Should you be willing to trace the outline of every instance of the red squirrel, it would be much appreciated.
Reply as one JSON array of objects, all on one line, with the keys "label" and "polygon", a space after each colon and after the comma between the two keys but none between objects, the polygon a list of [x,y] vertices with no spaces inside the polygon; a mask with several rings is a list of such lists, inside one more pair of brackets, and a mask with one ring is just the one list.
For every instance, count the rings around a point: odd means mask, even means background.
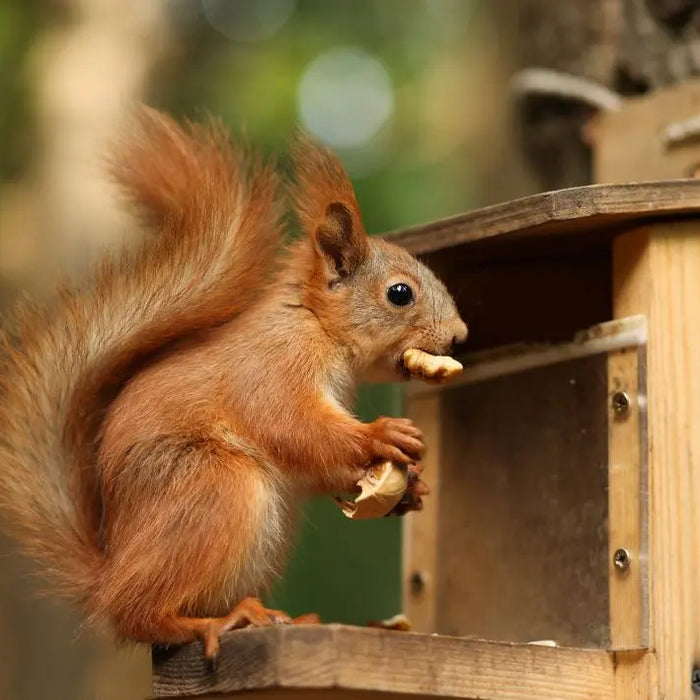
[{"label": "red squirrel", "polygon": [[8,527],[29,555],[43,563],[58,592],[81,604],[88,619],[109,620],[120,638],[150,643],[181,643],[201,638],[209,658],[217,654],[219,634],[230,628],[290,621],[283,612],[265,609],[258,598],[282,568],[298,504],[309,494],[348,491],[377,459],[417,466],[423,450],[422,433],[407,419],[382,417],[364,424],[350,412],[355,383],[382,377],[403,380],[402,353],[410,347],[441,355],[466,338],[467,330],[445,285],[403,248],[366,236],[352,185],[337,156],[308,138],[299,136],[293,150],[295,182],[288,188],[303,236],[283,246],[285,197],[275,168],[233,146],[221,124],[184,124],[146,107],[111,157],[111,171],[153,229],[136,247],[102,261],[82,282],[62,283],[51,303],[22,302],[3,336],[0,375],[0,500]]}]

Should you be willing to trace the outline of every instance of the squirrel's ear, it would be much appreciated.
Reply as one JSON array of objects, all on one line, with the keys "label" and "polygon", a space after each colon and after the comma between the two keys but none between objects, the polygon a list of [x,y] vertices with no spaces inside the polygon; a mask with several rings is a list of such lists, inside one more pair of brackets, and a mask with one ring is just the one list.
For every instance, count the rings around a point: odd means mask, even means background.
[{"label": "squirrel's ear", "polygon": [[297,216],[302,228],[312,241],[315,250],[324,262],[331,279],[339,279],[351,275],[369,254],[369,243],[361,219],[359,208],[351,182],[338,157],[331,151],[313,140],[302,132],[298,132],[293,145],[293,157],[296,183],[290,188]]},{"label": "squirrel's ear", "polygon": [[365,233],[357,223],[352,208],[341,202],[333,202],[327,206],[324,216],[314,232],[314,240],[316,249],[324,257],[332,276],[343,278],[352,275],[360,264],[366,259],[369,249],[368,241]]}]

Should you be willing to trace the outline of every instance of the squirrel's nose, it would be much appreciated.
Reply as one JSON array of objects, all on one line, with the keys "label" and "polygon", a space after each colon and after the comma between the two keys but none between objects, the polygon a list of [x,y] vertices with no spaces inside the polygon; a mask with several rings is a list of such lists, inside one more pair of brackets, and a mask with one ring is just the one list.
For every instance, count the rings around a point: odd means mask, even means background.
[{"label": "squirrel's nose", "polygon": [[466,324],[461,319],[456,322],[453,332],[452,345],[454,346],[461,343],[465,342],[467,338],[468,333],[468,329]]}]

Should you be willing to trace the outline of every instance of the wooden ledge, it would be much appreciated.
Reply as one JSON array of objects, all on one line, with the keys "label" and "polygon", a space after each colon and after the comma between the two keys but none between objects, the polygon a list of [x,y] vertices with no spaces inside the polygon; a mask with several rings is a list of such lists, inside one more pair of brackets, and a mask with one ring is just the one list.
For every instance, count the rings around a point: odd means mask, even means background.
[{"label": "wooden ledge", "polygon": [[416,255],[438,251],[444,248],[501,237],[505,239],[535,237],[544,234],[570,234],[593,228],[596,232],[619,228],[625,228],[661,218],[676,218],[700,212],[700,178],[640,183],[586,186],[543,193],[487,207],[418,227],[385,234],[385,238],[403,246]]},{"label": "wooden ledge", "polygon": [[339,625],[285,626],[235,631],[224,635],[216,668],[212,669],[203,657],[201,644],[195,643],[168,650],[153,649],[153,694],[157,698],[206,696],[231,698],[236,691],[278,689],[277,698],[300,690],[333,689],[332,698],[357,697],[357,691],[407,694],[413,697],[538,699],[577,700],[614,698],[614,656],[603,651],[488,642],[441,636],[388,631]]}]

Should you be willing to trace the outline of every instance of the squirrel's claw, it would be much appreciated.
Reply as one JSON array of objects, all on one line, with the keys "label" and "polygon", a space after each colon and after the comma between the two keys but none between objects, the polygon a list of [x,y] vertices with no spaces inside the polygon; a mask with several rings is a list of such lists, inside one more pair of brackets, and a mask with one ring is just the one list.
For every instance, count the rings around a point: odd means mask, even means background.
[{"label": "squirrel's claw", "polygon": [[294,621],[283,611],[265,608],[258,598],[249,597],[244,599],[226,616],[209,620],[202,634],[205,656],[213,662],[218,654],[219,648],[219,637],[226,631],[250,626],[257,627],[270,626],[276,624],[290,624]]}]

